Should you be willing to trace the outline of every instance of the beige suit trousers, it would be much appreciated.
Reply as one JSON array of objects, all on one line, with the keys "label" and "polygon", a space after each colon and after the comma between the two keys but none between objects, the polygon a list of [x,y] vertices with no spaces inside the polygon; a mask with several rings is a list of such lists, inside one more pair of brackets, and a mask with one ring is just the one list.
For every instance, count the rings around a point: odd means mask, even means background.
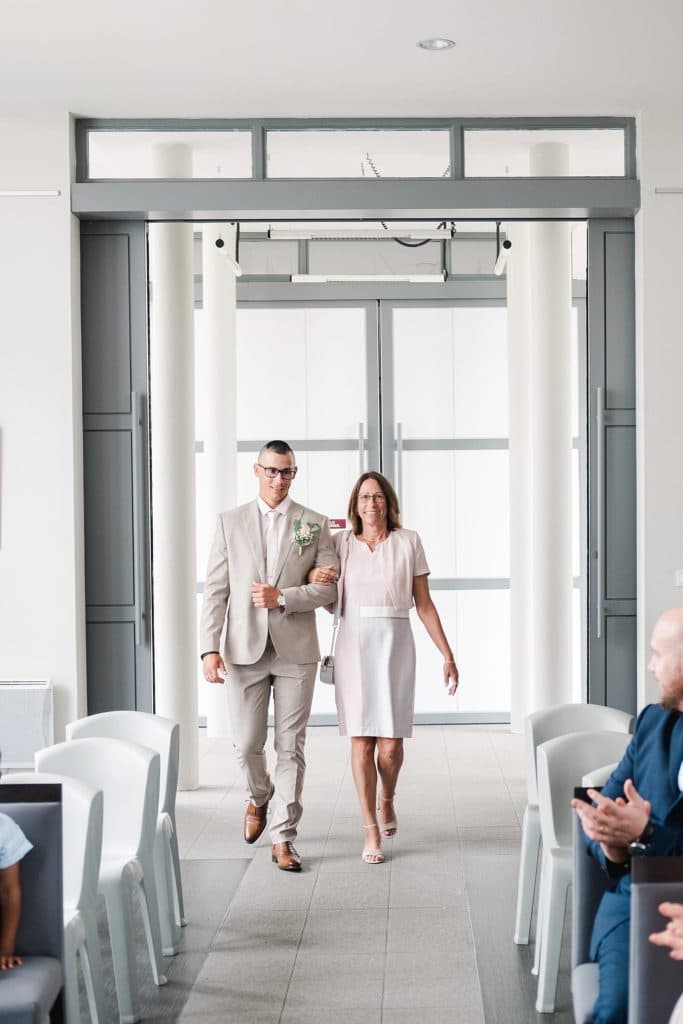
[{"label": "beige suit trousers", "polygon": [[[269,637],[264,653],[256,663],[251,665],[227,665],[227,697],[237,759],[243,770],[249,799],[258,807],[268,800],[274,783],[275,791],[270,829],[272,843],[295,839],[302,812],[301,796],[305,772],[305,735],[313,697],[317,663],[297,664],[287,663],[278,657]],[[265,752],[268,710],[272,689],[274,706],[274,740],[276,760],[273,780],[269,775]]]}]

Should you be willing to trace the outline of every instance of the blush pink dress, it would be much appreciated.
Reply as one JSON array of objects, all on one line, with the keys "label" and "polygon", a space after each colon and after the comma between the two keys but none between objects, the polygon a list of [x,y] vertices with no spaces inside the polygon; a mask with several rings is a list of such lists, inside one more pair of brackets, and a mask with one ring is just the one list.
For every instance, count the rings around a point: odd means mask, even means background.
[{"label": "blush pink dress", "polygon": [[415,684],[415,648],[408,612],[414,603],[412,592],[414,576],[429,574],[429,569],[419,536],[414,530],[396,529],[373,551],[351,533],[341,533],[334,538],[344,564],[344,571],[341,583],[341,615],[335,652],[335,694],[340,734],[350,736],[411,737],[413,725]]}]

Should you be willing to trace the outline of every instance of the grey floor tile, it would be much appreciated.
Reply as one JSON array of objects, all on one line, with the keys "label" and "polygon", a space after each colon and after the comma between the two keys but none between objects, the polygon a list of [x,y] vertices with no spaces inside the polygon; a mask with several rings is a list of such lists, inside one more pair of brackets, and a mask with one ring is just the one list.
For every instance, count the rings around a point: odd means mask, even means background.
[{"label": "grey floor tile", "polygon": [[[280,1018],[280,1010],[268,1010],[260,1011],[251,1009],[244,1011],[236,1011],[235,1007],[226,1002],[224,1010],[218,1014],[204,1012],[196,1013],[190,1013],[182,1012],[180,1016],[176,1018],[182,1024],[279,1024]],[[168,1018],[159,1019],[158,1024],[168,1024]],[[146,1017],[145,1024],[157,1024],[156,1020],[149,1021]]]},{"label": "grey floor tile", "polygon": [[[437,1008],[433,1007],[392,1008],[384,1007],[382,1015],[382,1024],[415,1024],[419,1021],[429,1024],[485,1024],[482,1005],[477,1006],[475,1001],[474,1005],[467,1007],[457,1004],[452,1007]],[[526,1024],[526,1022],[516,1022],[510,1021],[510,1024]]]},{"label": "grey floor tile", "polygon": [[302,936],[307,915],[305,910],[288,911],[284,910],[275,911],[270,907],[246,908],[233,905],[214,936],[211,946],[212,953],[231,953],[235,951],[259,950],[265,947],[276,947],[289,950],[297,947]]},{"label": "grey floor tile", "polygon": [[322,954],[307,953],[298,956],[287,995],[286,1008],[290,1014],[299,1009],[309,1009],[314,1005],[320,1005],[323,998],[325,1008],[377,1008],[381,1007],[385,964],[384,954],[330,956]]},{"label": "grey floor tile", "polygon": [[403,953],[387,954],[383,1008],[451,1008],[457,1006],[467,1012],[481,1004],[481,996],[476,968],[472,957],[463,962],[462,958],[449,952],[432,950],[416,953]]},{"label": "grey floor tile", "polygon": [[229,955],[219,952],[212,951],[207,956],[197,981],[197,985],[216,982],[223,983],[228,991],[237,988],[246,992],[255,991],[282,991],[283,997],[292,972],[297,953],[296,948],[293,944],[288,947],[281,949],[263,945],[259,950],[232,951]]},{"label": "grey floor tile", "polygon": [[338,954],[343,955],[373,953],[384,953],[387,939],[388,910],[355,908],[350,910],[310,910],[301,940],[299,956],[309,952],[316,952],[328,955]]},{"label": "grey floor tile", "polygon": [[351,909],[360,907],[371,908],[386,908],[389,904],[389,885],[390,881],[389,862],[378,865],[363,864],[366,873],[332,872],[320,873],[311,900],[311,909]]},{"label": "grey floor tile", "polygon": [[464,880],[459,879],[442,874],[432,874],[424,878],[401,876],[395,877],[392,871],[389,898],[389,908],[456,908],[460,906],[465,895]]},{"label": "grey floor tile", "polygon": [[284,952],[265,950],[258,954],[254,951],[226,955],[213,953],[209,955],[195,983],[183,1011],[188,1014],[216,1014],[226,1011],[228,1021],[232,1019],[232,1014],[281,1010],[287,991],[296,953],[294,948]]},{"label": "grey floor tile", "polygon": [[480,826],[458,827],[458,834],[463,851],[467,847],[467,852],[471,855],[472,847],[477,846],[490,850],[492,845],[499,843],[519,843],[521,838],[520,828],[516,826],[484,825]]},{"label": "grey floor tile", "polygon": [[326,1005],[324,991],[317,993],[315,1007],[300,1007],[289,1009],[286,1004],[279,1024],[381,1024],[383,1018],[381,1009],[364,1007],[359,1009],[347,1008],[332,1008]]},{"label": "grey floor tile", "polygon": [[473,940],[466,898],[462,897],[458,906],[443,908],[430,907],[408,908],[389,908],[386,952],[388,956],[401,953],[412,954],[417,950],[424,951],[433,951],[438,954],[445,949],[459,959],[463,956],[472,958]]}]

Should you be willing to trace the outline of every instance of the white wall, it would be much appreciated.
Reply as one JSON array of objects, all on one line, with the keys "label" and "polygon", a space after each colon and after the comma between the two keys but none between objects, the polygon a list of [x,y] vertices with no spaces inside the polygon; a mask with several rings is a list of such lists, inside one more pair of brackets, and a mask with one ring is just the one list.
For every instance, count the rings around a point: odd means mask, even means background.
[{"label": "white wall", "polygon": [[0,624],[0,678],[50,678],[56,689],[56,737],[62,739],[63,724],[84,710],[85,667],[82,502],[82,459],[78,247],[78,224],[70,214],[71,130],[67,113],[0,118],[0,189],[59,188],[59,198],[0,198]]},{"label": "white wall", "polygon": [[683,591],[674,586],[674,570],[683,567],[683,355],[681,241],[683,234],[683,195],[655,195],[655,187],[683,187],[683,120],[680,110],[645,111],[638,123],[639,149],[638,171],[642,184],[642,207],[636,219],[637,411],[638,477],[638,549],[640,704],[657,699],[658,687],[646,672],[649,638],[655,619],[668,607],[683,604]]},{"label": "white wall", "polygon": [[[57,737],[66,721],[85,710],[80,348],[78,301],[78,230],[68,208],[71,171],[71,126],[67,114],[0,116],[0,188],[61,187],[59,199],[0,199],[0,619],[0,677],[50,677],[57,688]],[[674,569],[683,565],[683,477],[681,453],[683,434],[683,331],[681,327],[681,272],[677,261],[683,230],[683,196],[655,196],[654,186],[683,185],[683,136],[680,112],[648,111],[639,120],[639,175],[643,184],[642,209],[636,220],[637,260],[638,442],[639,641],[640,701],[656,698],[656,685],[646,679],[647,643],[653,622],[664,608],[683,602],[683,591],[674,588]]]}]

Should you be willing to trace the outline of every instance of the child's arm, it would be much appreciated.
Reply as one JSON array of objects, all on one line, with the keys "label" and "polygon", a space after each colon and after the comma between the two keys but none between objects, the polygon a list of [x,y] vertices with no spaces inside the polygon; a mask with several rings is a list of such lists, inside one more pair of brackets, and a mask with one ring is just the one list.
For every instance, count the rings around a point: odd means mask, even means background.
[{"label": "child's arm", "polygon": [[14,954],[15,942],[21,914],[21,889],[19,867],[19,862],[6,868],[0,869],[0,970],[6,970],[22,963],[22,959]]}]

